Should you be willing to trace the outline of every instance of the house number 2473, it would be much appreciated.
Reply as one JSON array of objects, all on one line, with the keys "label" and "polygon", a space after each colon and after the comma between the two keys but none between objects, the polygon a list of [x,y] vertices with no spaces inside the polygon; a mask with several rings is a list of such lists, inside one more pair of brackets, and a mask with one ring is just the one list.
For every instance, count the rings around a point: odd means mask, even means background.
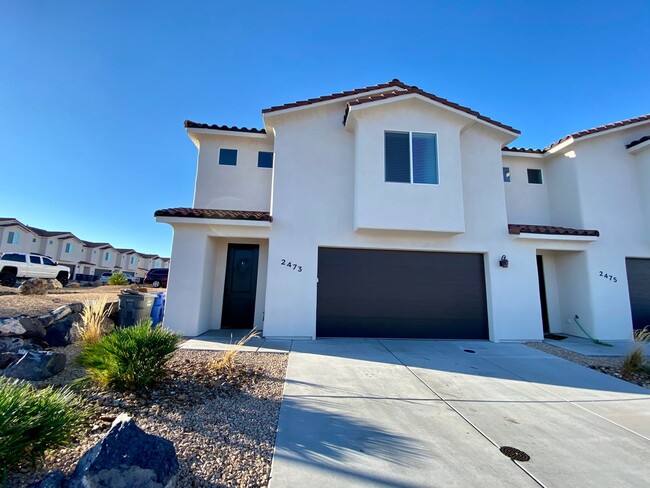
[{"label": "house number 2473", "polygon": [[281,259],[281,264],[282,266],[286,266],[298,272],[302,272],[302,266],[296,264],[286,260],[287,259]]}]

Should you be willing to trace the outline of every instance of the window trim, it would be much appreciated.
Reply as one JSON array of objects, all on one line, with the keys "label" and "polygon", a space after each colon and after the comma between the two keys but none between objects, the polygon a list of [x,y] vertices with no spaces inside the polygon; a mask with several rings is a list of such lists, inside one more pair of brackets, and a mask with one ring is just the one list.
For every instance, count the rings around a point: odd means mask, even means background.
[{"label": "window trim", "polygon": [[[440,175],[439,154],[438,133],[436,132],[393,130],[384,130],[384,183],[391,184],[405,184],[427,186],[440,186]],[[394,133],[409,134],[409,156],[410,182],[402,182],[386,181],[386,171],[385,166],[386,162],[385,158],[386,142],[386,133]],[[414,133],[435,135],[436,145],[436,159],[435,163],[436,165],[437,183],[418,183],[413,181],[413,146],[412,142]]]},{"label": "window trim", "polygon": [[[219,147],[218,161],[218,165],[220,166],[237,167],[238,157],[238,149],[236,149],[225,147]],[[221,160],[221,151],[223,150],[230,151],[234,151],[235,153],[235,163],[233,164],[222,163]]]}]

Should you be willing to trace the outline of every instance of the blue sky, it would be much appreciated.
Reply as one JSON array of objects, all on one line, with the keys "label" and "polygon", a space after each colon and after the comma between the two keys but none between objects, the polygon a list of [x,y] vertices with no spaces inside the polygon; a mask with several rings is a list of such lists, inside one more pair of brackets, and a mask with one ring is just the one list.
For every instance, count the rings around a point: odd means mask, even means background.
[{"label": "blue sky", "polygon": [[449,1],[397,2],[219,1],[18,1],[0,0],[0,216],[15,217],[27,224],[54,230],[68,230],[87,240],[108,241],[114,245],[169,256],[171,245],[171,227],[154,222],[153,213],[158,208],[191,205],[197,152],[182,128],[183,119],[261,128],[261,108],[386,81],[395,77],[471,108],[523,131],[514,145],[541,147],[571,132],[650,112],[650,1]]}]

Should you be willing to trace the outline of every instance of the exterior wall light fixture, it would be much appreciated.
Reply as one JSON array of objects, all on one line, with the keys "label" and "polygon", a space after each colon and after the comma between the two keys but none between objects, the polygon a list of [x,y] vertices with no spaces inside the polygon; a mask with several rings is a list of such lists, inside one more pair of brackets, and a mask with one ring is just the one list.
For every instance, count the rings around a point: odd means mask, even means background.
[{"label": "exterior wall light fixture", "polygon": [[508,268],[509,262],[505,255],[506,254],[502,255],[500,260],[499,263],[500,267],[504,268]]}]

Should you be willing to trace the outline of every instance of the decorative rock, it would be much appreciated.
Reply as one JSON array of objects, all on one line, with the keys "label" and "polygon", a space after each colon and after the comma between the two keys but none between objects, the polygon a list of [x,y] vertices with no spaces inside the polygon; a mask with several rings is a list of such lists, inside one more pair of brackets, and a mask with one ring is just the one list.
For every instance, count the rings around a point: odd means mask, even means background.
[{"label": "decorative rock", "polygon": [[73,330],[73,317],[66,317],[47,328],[46,333],[43,340],[51,347],[61,347],[66,346],[73,342],[75,336]]},{"label": "decorative rock", "polygon": [[0,352],[16,352],[20,350],[41,350],[41,347],[37,345],[27,341],[19,337],[0,337]]},{"label": "decorative rock", "polygon": [[0,319],[0,336],[14,336],[23,335],[26,331],[25,329],[19,320],[15,318],[6,318],[4,319]]},{"label": "decorative rock", "polygon": [[81,313],[85,307],[83,303],[79,302],[75,302],[68,305],[69,308],[71,309],[72,313]]},{"label": "decorative rock", "polygon": [[127,414],[122,414],[116,418],[106,436],[81,457],[68,483],[67,488],[102,487],[162,488],[172,488],[176,486],[179,470],[179,465],[174,444],[168,440],[158,436],[144,433]]},{"label": "decorative rock", "polygon": [[64,305],[52,311],[48,314],[52,317],[52,322],[56,322],[71,314],[72,312],[71,308],[67,305]]},{"label": "decorative rock", "polygon": [[18,292],[23,295],[43,295],[47,294],[48,290],[52,289],[54,285],[50,284],[50,280],[42,278],[33,278],[28,280],[27,280],[18,288]]},{"label": "decorative rock", "polygon": [[19,317],[18,319],[21,325],[24,329],[23,337],[28,338],[41,338],[45,336],[46,332],[45,328],[41,322],[38,318],[30,317]]},{"label": "decorative rock", "polygon": [[50,288],[48,289],[62,289],[63,287],[62,283],[56,279],[50,279],[46,280],[49,282]]},{"label": "decorative rock", "polygon": [[15,361],[20,356],[18,353],[12,352],[0,352],[0,369],[4,369],[5,368]]},{"label": "decorative rock", "polygon": [[39,482],[28,485],[28,488],[63,488],[65,481],[65,476],[59,469],[50,473],[44,478]]},{"label": "decorative rock", "polygon": [[65,368],[66,360],[65,354],[40,351],[27,351],[20,357],[6,368],[3,373],[4,376],[20,379],[38,381],[46,379],[59,373]]},{"label": "decorative rock", "polygon": [[14,352],[24,347],[25,342],[22,338],[16,337],[0,337],[0,352]]},{"label": "decorative rock", "polygon": [[98,287],[102,286],[102,282],[99,280],[95,280],[97,281],[92,282],[92,287]]},{"label": "decorative rock", "polygon": [[70,282],[69,281],[67,287],[70,288],[79,288],[81,286],[79,282],[73,281]]}]

